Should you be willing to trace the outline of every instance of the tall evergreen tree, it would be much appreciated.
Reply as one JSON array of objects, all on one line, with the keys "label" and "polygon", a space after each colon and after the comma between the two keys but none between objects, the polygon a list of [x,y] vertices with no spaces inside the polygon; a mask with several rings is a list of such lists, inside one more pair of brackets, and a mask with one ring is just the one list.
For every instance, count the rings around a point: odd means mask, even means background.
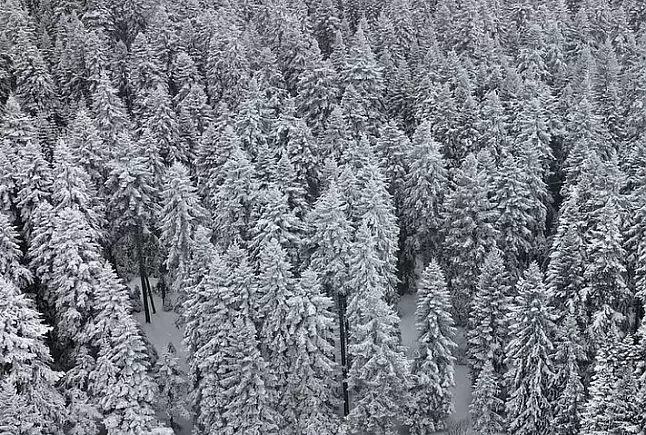
[{"label": "tall evergreen tree", "polygon": [[485,255],[495,243],[497,232],[494,226],[496,215],[493,204],[489,198],[489,189],[486,170],[483,159],[479,159],[471,153],[454,175],[454,188],[450,190],[445,199],[443,234],[443,259],[446,265],[447,283],[452,295],[456,323],[460,325],[465,323],[477,281]]},{"label": "tall evergreen tree", "polygon": [[473,423],[473,428],[483,435],[496,435],[504,433],[505,422],[504,421],[504,401],[500,399],[500,393],[499,376],[494,369],[492,364],[492,360],[488,359],[485,363],[482,369],[479,373],[474,388],[473,397],[469,409]]},{"label": "tall evergreen tree", "polygon": [[552,413],[550,391],[554,369],[552,358],[554,347],[553,341],[554,329],[552,309],[549,305],[549,297],[543,279],[543,275],[537,263],[533,262],[516,285],[517,294],[510,308],[509,320],[511,339],[506,347],[508,371],[505,375],[509,396],[506,403],[508,430],[520,434],[532,434],[545,431],[551,427],[553,415]]},{"label": "tall evergreen tree", "polygon": [[53,361],[45,343],[45,336],[48,330],[29,299],[21,293],[4,270],[0,279],[0,290],[3,296],[0,302],[0,359],[2,366],[0,373],[0,402],[4,408],[0,416],[0,427],[5,434],[39,434],[62,433],[67,420],[64,399],[56,389],[56,385],[62,374],[51,369]]},{"label": "tall evergreen tree", "polygon": [[419,435],[444,428],[446,419],[452,411],[452,395],[450,389],[455,386],[453,365],[456,359],[453,354],[457,347],[454,339],[456,331],[450,314],[451,304],[442,270],[434,259],[425,269],[418,286],[418,300],[415,315],[417,324],[418,348],[412,368],[415,382],[412,392],[411,413],[409,417],[411,424],[411,433]]},{"label": "tall evergreen tree", "polygon": [[494,248],[486,256],[476,289],[472,310],[470,314],[467,333],[468,341],[467,352],[471,369],[475,379],[478,379],[478,374],[489,360],[492,365],[496,375],[502,375],[504,371],[505,346],[507,342],[508,328],[506,317],[509,307],[508,297],[510,294],[511,278],[508,273],[500,249]]},{"label": "tall evergreen tree", "polygon": [[396,422],[406,408],[410,399],[409,390],[412,385],[410,376],[410,366],[398,337],[398,318],[384,299],[387,282],[377,271],[379,263],[377,256],[375,239],[364,221],[357,231],[356,241],[353,245],[349,268],[349,300],[347,314],[349,327],[348,344],[350,367],[348,379],[353,405],[347,418],[352,433],[361,433],[366,430],[376,434],[392,434],[395,427]]}]

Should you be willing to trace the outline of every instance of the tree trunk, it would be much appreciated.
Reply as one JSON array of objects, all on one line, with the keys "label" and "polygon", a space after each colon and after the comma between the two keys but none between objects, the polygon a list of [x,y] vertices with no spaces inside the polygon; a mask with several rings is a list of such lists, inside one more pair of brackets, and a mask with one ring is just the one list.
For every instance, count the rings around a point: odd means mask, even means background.
[{"label": "tree trunk", "polygon": [[151,323],[150,311],[148,302],[148,298],[149,292],[146,285],[147,281],[142,245],[140,230],[139,228],[136,228],[135,241],[139,265],[140,277],[143,299],[143,304],[145,316],[145,323]]},{"label": "tree trunk", "polygon": [[152,292],[152,288],[150,284],[148,276],[146,274],[146,279],[147,289],[150,299],[151,308],[152,310],[152,314],[156,314],[156,309]]},{"label": "tree trunk", "polygon": [[344,416],[349,415],[349,397],[347,379],[348,368],[347,357],[347,339],[346,316],[346,296],[339,294],[338,298],[339,314],[339,326],[341,358],[342,376],[342,388],[344,404]]}]

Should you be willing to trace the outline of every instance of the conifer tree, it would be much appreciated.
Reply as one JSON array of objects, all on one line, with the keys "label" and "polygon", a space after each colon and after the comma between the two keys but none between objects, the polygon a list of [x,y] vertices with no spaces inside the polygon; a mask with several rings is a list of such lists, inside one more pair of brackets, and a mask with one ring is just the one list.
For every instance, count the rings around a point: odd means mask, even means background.
[{"label": "conifer tree", "polygon": [[[132,237],[134,241],[142,288],[144,310],[146,315],[146,322],[150,323],[150,316],[148,302],[150,290],[147,284],[147,263],[143,251],[143,245],[151,233],[153,220],[157,214],[158,205],[155,198],[158,194],[151,180],[152,174],[143,158],[125,155],[112,164],[106,187],[110,195],[108,203],[109,217],[112,221],[111,235],[113,244],[120,242],[126,236]],[[125,149],[133,149],[132,141],[125,132],[119,136],[121,141],[127,145]]]},{"label": "conifer tree", "polygon": [[506,317],[508,309],[511,280],[504,263],[501,251],[494,247],[486,256],[476,288],[473,305],[469,318],[467,337],[468,337],[468,353],[470,366],[476,380],[479,372],[489,360],[496,374],[501,376],[504,372],[504,358],[508,332]]},{"label": "conifer tree", "polygon": [[177,352],[171,342],[169,343],[161,358],[157,361],[156,366],[155,380],[160,389],[158,397],[158,405],[169,420],[171,428],[177,415],[187,419],[191,417],[185,403],[188,393],[188,387],[187,382],[184,378],[184,374],[178,365],[179,358],[176,356]]},{"label": "conifer tree", "polygon": [[190,180],[188,170],[180,163],[176,162],[165,174],[165,185],[162,194],[163,205],[160,226],[161,230],[160,243],[169,251],[165,261],[165,266],[171,275],[171,281],[184,268],[189,258],[195,232],[199,224],[206,224],[208,213],[201,205],[196,189]]},{"label": "conifer tree", "polygon": [[351,433],[360,433],[367,430],[372,433],[387,434],[392,433],[396,422],[408,405],[410,399],[409,390],[412,386],[410,370],[410,365],[399,342],[398,331],[399,321],[392,309],[384,300],[387,283],[384,277],[377,272],[379,264],[377,256],[375,239],[364,221],[357,230],[356,241],[352,247],[349,268],[349,301],[347,311],[347,318],[349,326],[348,345],[350,368],[347,377],[353,405],[347,418]]},{"label": "conifer tree", "polygon": [[33,278],[31,272],[21,264],[22,253],[20,249],[20,240],[16,230],[5,213],[0,212],[0,275],[5,277],[6,280],[11,281],[14,285],[24,287],[32,283]]},{"label": "conifer tree", "polygon": [[[58,346],[65,357],[77,351],[79,346],[88,345],[85,329],[95,314],[95,298],[96,276],[102,266],[101,248],[97,242],[96,233],[79,210],[68,206],[56,212],[51,216],[53,229],[48,244],[53,253],[50,261],[51,277],[44,275],[40,276],[53,300],[55,327],[55,334]],[[41,261],[49,261],[44,257]],[[72,363],[64,360],[64,364]]]},{"label": "conifer tree", "polygon": [[32,36],[23,28],[18,30],[18,37],[12,55],[14,72],[16,79],[16,94],[19,98],[26,111],[32,115],[35,115],[40,112],[47,113],[52,109],[56,100],[54,83],[50,73],[48,65],[40,49],[35,45]]},{"label": "conifer tree", "polygon": [[71,121],[69,127],[66,142],[70,149],[74,164],[84,169],[93,181],[95,190],[102,192],[104,184],[107,178],[107,173],[104,162],[109,161],[113,156],[108,153],[104,146],[104,143],[95,124],[95,120],[91,115],[86,108],[82,106]]},{"label": "conifer tree", "polygon": [[500,399],[500,393],[499,376],[494,369],[491,360],[487,360],[482,369],[479,373],[474,388],[473,397],[469,409],[471,417],[473,421],[473,427],[479,434],[486,435],[496,435],[504,433],[505,422],[504,421],[504,401]]},{"label": "conifer tree", "polygon": [[446,195],[443,218],[444,222],[442,231],[444,252],[443,257],[446,266],[447,283],[452,296],[456,323],[460,325],[465,323],[470,304],[485,255],[495,243],[497,232],[494,226],[496,215],[493,204],[490,200],[486,168],[481,159],[470,153],[454,175],[454,188]]},{"label": "conifer tree", "polygon": [[33,226],[33,214],[40,203],[44,200],[49,199],[52,192],[52,176],[50,167],[44,156],[40,146],[37,142],[29,142],[25,148],[17,150],[19,154],[18,166],[14,172],[16,183],[16,204],[20,212],[20,218],[24,226],[25,239],[29,240]]},{"label": "conifer tree", "polygon": [[581,343],[581,337],[578,324],[571,308],[557,331],[557,343],[554,356],[556,371],[556,379],[554,383],[558,387],[558,391],[553,413],[555,417],[554,427],[558,434],[569,435],[578,434],[580,430],[581,415],[584,404],[584,388],[582,376],[582,364],[586,362],[587,358],[585,351]]},{"label": "conifer tree", "polygon": [[570,189],[565,202],[562,206],[558,222],[557,231],[552,246],[552,250],[549,256],[550,260],[546,275],[546,284],[553,298],[553,303],[558,315],[562,317],[568,311],[573,310],[579,317],[579,321],[583,321],[584,309],[581,299],[581,294],[584,284],[583,274],[585,265],[584,260],[585,252],[582,237],[583,226],[578,189],[574,187]]},{"label": "conifer tree", "polygon": [[412,392],[411,414],[409,418],[412,425],[410,429],[412,434],[419,435],[444,428],[445,420],[452,411],[452,396],[450,390],[454,385],[453,366],[455,361],[454,352],[457,346],[454,340],[455,330],[450,311],[451,305],[442,270],[435,260],[431,260],[422,275],[418,288],[418,300],[415,315],[417,324],[418,348],[412,368],[415,382]]},{"label": "conifer tree", "polygon": [[552,358],[554,347],[552,340],[554,329],[552,309],[549,305],[549,297],[543,279],[543,275],[537,264],[533,262],[516,285],[517,295],[510,307],[509,320],[511,339],[505,348],[507,356],[506,363],[510,370],[504,375],[509,393],[506,405],[508,429],[514,433],[527,435],[546,431],[551,427],[553,415],[552,413],[550,391],[554,369]]},{"label": "conifer tree", "polygon": [[220,244],[225,247],[229,246],[234,240],[247,240],[247,232],[251,222],[252,212],[252,205],[257,196],[257,184],[255,171],[247,153],[243,150],[237,147],[232,150],[231,154],[222,168],[223,182],[213,195],[207,202],[207,207],[211,213],[214,225],[214,232]]},{"label": "conifer tree", "polygon": [[0,402],[4,408],[0,416],[0,427],[5,434],[37,434],[62,433],[67,419],[64,399],[56,389],[56,385],[62,374],[51,369],[53,361],[45,343],[45,336],[48,330],[29,299],[20,292],[5,270],[0,277],[0,291],[3,296],[0,300],[0,359],[3,363],[0,380]]},{"label": "conifer tree", "polygon": [[112,85],[109,77],[106,72],[102,72],[94,94],[92,96],[92,110],[99,133],[105,142],[109,152],[114,152],[117,148],[119,142],[118,136],[121,132],[128,131],[130,127],[130,121],[123,103],[117,94],[116,90]]},{"label": "conifer tree", "polygon": [[600,211],[598,221],[594,222],[587,235],[586,246],[586,263],[584,267],[584,275],[585,284],[582,290],[582,298],[586,307],[590,330],[595,332],[595,336],[600,339],[615,327],[620,327],[625,323],[632,296],[625,282],[624,275],[625,271],[623,241],[620,229],[620,218],[614,198],[609,198]]},{"label": "conifer tree", "polygon": [[162,427],[155,416],[154,408],[157,386],[149,374],[150,362],[144,341],[132,316],[127,288],[119,280],[110,266],[105,261],[97,277],[96,294],[96,314],[88,330],[93,345],[99,347],[95,369],[89,377],[90,390],[97,400],[104,417],[103,422],[109,435],[115,434],[144,435]]},{"label": "conifer tree", "polygon": [[433,140],[430,123],[424,122],[417,129],[413,138],[411,149],[406,156],[408,170],[403,184],[402,199],[402,211],[404,226],[406,234],[406,253],[414,264],[426,264],[428,259],[439,246],[439,232],[442,225],[442,204],[448,187],[447,174],[444,160],[440,152],[438,144]]}]

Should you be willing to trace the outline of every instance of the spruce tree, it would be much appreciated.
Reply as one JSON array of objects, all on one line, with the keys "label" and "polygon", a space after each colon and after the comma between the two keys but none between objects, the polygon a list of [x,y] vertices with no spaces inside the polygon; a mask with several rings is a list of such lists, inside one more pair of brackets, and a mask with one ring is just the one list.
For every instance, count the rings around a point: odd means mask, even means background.
[{"label": "spruce tree", "polygon": [[361,433],[365,431],[377,434],[392,434],[396,423],[408,405],[410,398],[409,390],[412,386],[409,362],[399,341],[398,333],[399,319],[384,299],[387,286],[385,278],[378,273],[379,262],[375,239],[364,221],[357,231],[356,239],[351,250],[348,287],[349,301],[347,311],[347,320],[349,325],[348,348],[350,367],[347,377],[353,405],[347,418],[351,433]]},{"label": "spruce tree", "polygon": [[56,389],[56,385],[62,374],[51,369],[53,361],[45,343],[45,336],[49,329],[43,322],[29,299],[21,293],[4,270],[0,278],[0,291],[3,296],[0,301],[0,359],[2,366],[0,381],[0,402],[4,408],[0,416],[0,427],[3,433],[20,434],[37,434],[62,433],[67,420],[64,399]]},{"label": "spruce tree", "polygon": [[163,207],[160,214],[162,220],[159,224],[161,230],[160,243],[169,251],[165,260],[165,266],[171,275],[171,281],[184,268],[189,257],[193,239],[197,226],[206,224],[208,213],[201,205],[196,189],[192,183],[187,169],[180,163],[176,162],[165,174],[165,183],[162,195]]},{"label": "spruce tree", "polygon": [[462,165],[454,174],[454,186],[446,196],[443,218],[444,222],[442,230],[444,251],[442,255],[445,266],[448,286],[452,296],[456,323],[460,325],[465,323],[479,274],[486,254],[494,244],[497,236],[497,231],[495,227],[496,213],[489,196],[486,168],[483,161],[471,153],[466,158]]},{"label": "spruce tree", "polygon": [[418,350],[412,367],[415,383],[412,392],[411,415],[407,416],[411,422],[411,433],[417,435],[444,429],[446,419],[452,411],[452,395],[450,389],[455,385],[453,368],[455,361],[454,352],[457,347],[454,338],[456,333],[450,312],[451,304],[442,270],[435,260],[431,261],[424,271],[418,286],[418,300],[415,314],[417,329]]},{"label": "spruce tree", "polygon": [[427,264],[429,258],[439,247],[439,234],[442,224],[442,208],[444,199],[448,186],[447,173],[444,160],[437,144],[432,137],[430,122],[423,122],[416,130],[410,151],[405,156],[408,168],[403,184],[402,199],[402,214],[406,239],[406,253],[409,257],[413,268],[418,264]]},{"label": "spruce tree", "polygon": [[155,369],[155,378],[156,382],[159,387],[158,406],[164,413],[169,420],[169,423],[172,428],[176,416],[180,416],[186,419],[190,418],[190,413],[185,405],[185,401],[188,394],[188,387],[185,375],[178,365],[179,361],[176,350],[170,342],[161,358],[157,361]]},{"label": "spruce tree", "polygon": [[555,370],[552,358],[554,347],[553,339],[554,333],[553,315],[543,277],[537,263],[533,262],[516,285],[516,296],[510,308],[509,321],[511,339],[506,347],[506,363],[510,370],[505,375],[506,385],[510,393],[506,403],[508,430],[518,434],[534,434],[549,430],[553,418],[550,391]]},{"label": "spruce tree", "polygon": [[478,379],[478,374],[489,360],[496,374],[501,376],[504,372],[505,345],[507,341],[508,329],[506,318],[509,302],[508,297],[510,293],[511,279],[507,270],[500,250],[494,248],[486,256],[476,288],[472,310],[470,314],[467,333],[468,344],[467,351],[470,366],[474,379]]},{"label": "spruce tree", "polygon": [[492,360],[488,359],[485,363],[478,375],[474,386],[473,397],[469,409],[471,417],[473,421],[473,427],[479,434],[486,435],[498,435],[504,433],[505,422],[504,419],[504,401],[500,399],[500,393],[499,376],[493,368]]},{"label": "spruce tree", "polygon": [[0,274],[6,279],[23,288],[32,283],[33,278],[30,270],[25,267],[21,264],[22,253],[20,249],[20,241],[19,236],[16,230],[5,213],[0,212]]}]

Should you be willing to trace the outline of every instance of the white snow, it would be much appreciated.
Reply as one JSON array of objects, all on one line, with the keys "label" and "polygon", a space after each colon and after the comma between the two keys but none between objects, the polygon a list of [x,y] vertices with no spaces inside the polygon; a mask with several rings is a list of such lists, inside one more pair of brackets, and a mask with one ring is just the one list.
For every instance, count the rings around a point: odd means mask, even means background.
[{"label": "white snow", "polygon": [[[156,310],[155,314],[151,313],[151,323],[145,323],[145,317],[143,309],[138,313],[134,313],[136,319],[141,325],[146,337],[154,347],[160,356],[164,353],[169,342],[173,344],[177,352],[179,366],[185,373],[187,369],[186,359],[187,355],[186,348],[182,345],[183,332],[176,327],[176,321],[179,315],[173,311],[167,312],[163,311],[162,301],[161,296],[153,292],[153,300]],[[179,435],[189,435],[192,430],[191,422],[177,417],[176,420],[182,428],[177,434]],[[128,286],[132,288],[136,285],[141,288],[141,283],[139,277],[137,277],[128,282]],[[149,278],[152,287],[157,286],[158,278]],[[173,300],[174,295],[170,294]]]}]

